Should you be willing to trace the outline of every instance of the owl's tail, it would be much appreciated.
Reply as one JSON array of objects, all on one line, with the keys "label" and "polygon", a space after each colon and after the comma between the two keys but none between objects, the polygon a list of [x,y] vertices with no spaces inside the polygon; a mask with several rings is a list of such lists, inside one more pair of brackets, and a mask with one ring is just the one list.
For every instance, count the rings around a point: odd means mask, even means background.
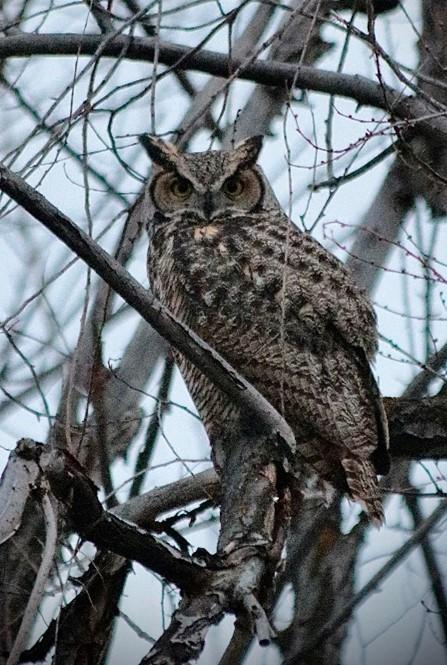
[{"label": "owl's tail", "polygon": [[378,484],[376,472],[373,463],[369,460],[350,457],[342,460],[342,465],[345,472],[350,494],[352,498],[360,503],[372,524],[378,528],[383,525],[385,520],[381,495]]}]

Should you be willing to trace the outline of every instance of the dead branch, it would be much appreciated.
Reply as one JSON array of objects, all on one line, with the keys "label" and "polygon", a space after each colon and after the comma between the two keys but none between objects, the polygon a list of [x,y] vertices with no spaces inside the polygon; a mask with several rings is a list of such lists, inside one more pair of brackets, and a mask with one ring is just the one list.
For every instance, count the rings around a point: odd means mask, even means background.
[{"label": "dead branch", "polygon": [[112,509],[112,512],[123,518],[141,525],[147,524],[154,520],[160,513],[185,506],[192,502],[212,498],[217,500],[220,492],[220,481],[214,469],[209,469],[193,476],[182,479],[152,490],[129,499],[123,504]]}]

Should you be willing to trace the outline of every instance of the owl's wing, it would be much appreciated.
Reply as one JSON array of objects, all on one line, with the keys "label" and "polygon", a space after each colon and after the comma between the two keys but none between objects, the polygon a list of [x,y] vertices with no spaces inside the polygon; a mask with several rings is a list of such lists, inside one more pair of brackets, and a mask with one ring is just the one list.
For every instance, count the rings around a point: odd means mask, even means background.
[{"label": "owl's wing", "polygon": [[378,445],[372,457],[377,473],[384,474],[389,470],[388,444],[389,440],[387,422],[380,393],[369,363],[377,349],[376,316],[368,297],[354,282],[352,276],[339,260],[328,252],[309,235],[293,233],[290,240],[289,269],[286,279],[286,293],[287,305],[291,315],[297,318],[301,326],[307,327],[313,336],[329,335],[335,344],[339,344],[349,349],[349,354],[356,366],[369,395],[375,412],[378,434]]},{"label": "owl's wing", "polygon": [[348,345],[363,350],[367,358],[372,359],[377,350],[376,315],[365,292],[355,284],[351,274],[340,261],[309,235],[293,232],[290,241],[290,253],[288,261],[291,269],[287,275],[287,296],[291,299],[295,313],[304,320],[308,318],[310,324],[313,316],[319,326],[332,326]]},{"label": "owl's wing", "polygon": [[377,425],[378,427],[378,444],[372,456],[372,461],[378,474],[385,475],[389,472],[390,468],[389,441],[389,433],[386,414],[384,408],[380,392],[366,356],[365,355],[362,366],[363,375],[369,386],[370,392],[373,398]]}]

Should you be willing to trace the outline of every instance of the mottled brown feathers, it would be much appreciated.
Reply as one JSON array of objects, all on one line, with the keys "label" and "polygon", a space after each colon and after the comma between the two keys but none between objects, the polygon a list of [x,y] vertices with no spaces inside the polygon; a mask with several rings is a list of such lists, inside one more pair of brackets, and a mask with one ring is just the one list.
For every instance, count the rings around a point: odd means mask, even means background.
[{"label": "mottled brown feathers", "polygon": [[[297,473],[309,479],[308,484],[324,492],[330,486],[340,488],[361,504],[376,525],[384,521],[376,472],[386,472],[388,465],[388,438],[386,421],[380,395],[369,366],[378,346],[374,312],[366,296],[355,284],[345,267],[311,237],[298,231],[279,207],[260,168],[254,164],[260,148],[260,138],[246,140],[228,152],[213,151],[180,156],[170,144],[165,147],[156,139],[153,157],[162,168],[165,159],[170,170],[176,160],[181,162],[181,176],[193,184],[194,191],[187,199],[171,206],[149,224],[149,275],[154,292],[171,310],[223,356],[261,392],[285,417],[294,430],[298,446]],[[237,416],[237,407],[180,354],[176,353],[179,366],[212,441],[222,421]],[[158,208],[156,190],[153,194],[153,205]],[[255,180],[263,185],[254,187]]]}]

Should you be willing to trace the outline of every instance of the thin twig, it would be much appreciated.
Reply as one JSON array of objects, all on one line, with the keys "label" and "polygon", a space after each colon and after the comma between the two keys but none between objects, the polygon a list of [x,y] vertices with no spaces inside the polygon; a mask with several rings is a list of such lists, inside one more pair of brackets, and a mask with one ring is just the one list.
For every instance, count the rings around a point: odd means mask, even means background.
[{"label": "thin twig", "polygon": [[335,176],[323,181],[310,184],[309,188],[315,191],[325,187],[332,188],[338,187],[339,185],[350,181],[362,175],[381,162],[387,157],[395,153],[396,151],[397,141],[383,150],[363,165],[353,171],[347,172],[340,176]]},{"label": "thin twig", "polygon": [[165,361],[165,365],[162,376],[158,393],[156,399],[155,409],[148,426],[143,447],[138,456],[135,466],[135,474],[128,497],[133,497],[138,495],[144,482],[145,476],[144,470],[148,468],[150,457],[154,449],[155,442],[157,438],[162,422],[164,414],[168,405],[167,400],[172,381],[174,366],[172,358],[168,357]]},{"label": "thin twig", "polygon": [[[40,127],[62,146],[63,150],[73,159],[80,164],[83,161],[78,152],[73,149],[68,143],[67,139],[59,135],[57,129],[45,121],[41,115],[37,111],[25,98],[20,89],[7,79],[4,74],[0,74],[0,82],[16,99],[20,105]],[[116,198],[119,202],[127,207],[129,204],[127,197],[119,192],[110,184],[105,176],[99,172],[89,163],[87,167],[90,174],[106,189],[107,193]]]}]

